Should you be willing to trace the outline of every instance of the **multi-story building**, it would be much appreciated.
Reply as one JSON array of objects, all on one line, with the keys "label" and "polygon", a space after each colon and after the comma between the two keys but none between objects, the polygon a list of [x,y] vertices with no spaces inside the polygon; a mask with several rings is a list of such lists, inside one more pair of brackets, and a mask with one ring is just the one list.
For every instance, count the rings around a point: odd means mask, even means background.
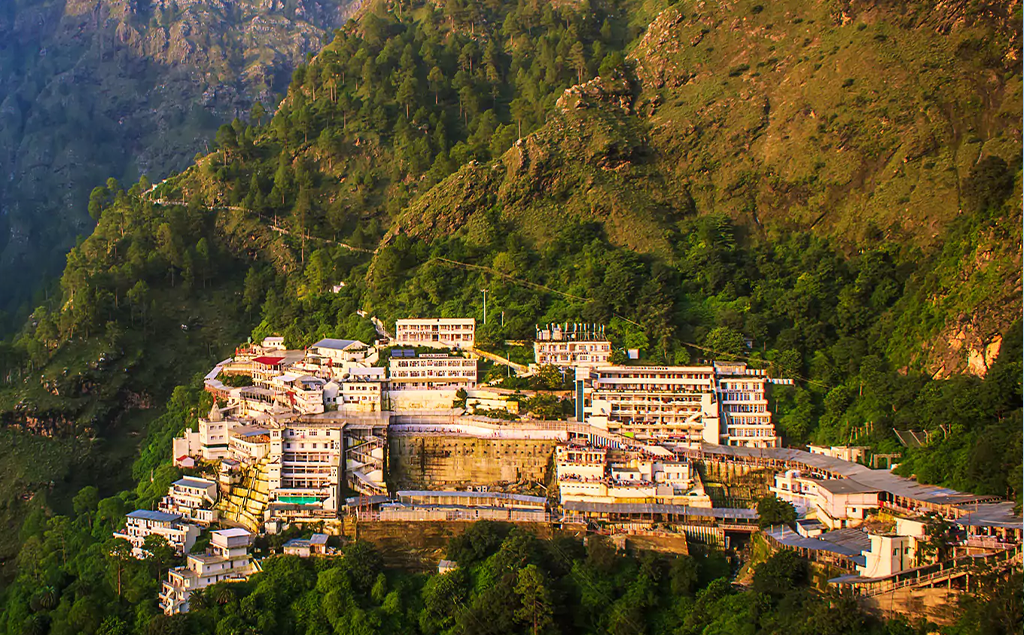
[{"label": "multi-story building", "polygon": [[268,430],[270,439],[269,454],[270,460],[267,470],[267,481],[272,505],[298,505],[334,513],[339,509],[344,437],[341,426],[318,423],[293,422],[273,427]]},{"label": "multi-story building", "polygon": [[371,353],[370,347],[361,341],[355,340],[324,338],[312,345],[311,350],[320,357],[330,361],[332,365],[347,362],[363,362]]},{"label": "multi-story building", "polygon": [[267,387],[275,392],[276,401],[285,407],[302,414],[316,414],[324,412],[324,387],[327,382],[321,378],[308,375],[298,375],[291,373],[284,373],[273,377],[267,383]]},{"label": "multi-story building", "polygon": [[[326,406],[334,406],[339,410],[361,412],[373,412],[382,410],[382,400],[385,382],[375,378],[351,373],[347,378],[336,382],[330,382],[324,389],[324,402]],[[372,370],[384,371],[384,368],[376,368]]]},{"label": "multi-story building", "polygon": [[283,355],[276,355],[270,356],[267,355],[254,358],[252,362],[251,375],[255,384],[260,385],[268,381],[273,377],[282,373],[286,357]]},{"label": "multi-story building", "polygon": [[761,371],[748,369],[742,364],[684,367],[628,366],[580,367],[576,369],[576,412],[578,420],[619,433],[645,439],[697,447],[702,443],[756,447],[774,447],[778,445],[766,396],[767,379]]},{"label": "multi-story building", "polygon": [[715,375],[718,380],[716,390],[720,401],[721,433],[725,445],[735,445],[753,447],[776,447],[778,442],[768,404],[766,387],[769,380],[763,371],[748,369],[745,364],[730,364],[714,363]]},{"label": "multi-story building", "polygon": [[440,353],[438,354],[425,354],[412,357],[392,357],[389,362],[390,386],[391,391],[415,390],[460,389],[473,389],[477,382],[477,360],[459,355]]},{"label": "multi-story building", "polygon": [[230,431],[240,423],[231,416],[224,417],[225,410],[231,409],[221,409],[215,402],[206,418],[200,417],[198,423],[198,431],[187,429],[183,432],[182,436],[174,438],[172,442],[172,450],[175,462],[179,465],[185,457],[201,458],[206,461],[213,461],[222,459],[230,455],[228,446]]},{"label": "multi-story building", "polygon": [[171,514],[175,514],[201,525],[208,525],[217,521],[217,512],[212,508],[218,497],[218,487],[216,481],[195,477],[186,477],[174,482],[169,489],[167,494],[157,506],[160,511]]},{"label": "multi-story building", "polygon": [[395,344],[403,346],[424,346],[469,349],[473,348],[475,340],[475,319],[471,318],[421,318],[396,320]]},{"label": "multi-story building", "polygon": [[264,425],[238,425],[232,429],[229,435],[229,451],[231,457],[245,464],[252,464],[258,462],[268,455],[271,449],[270,440],[270,432]]},{"label": "multi-story building", "polygon": [[865,459],[867,452],[870,448],[866,446],[828,446],[808,445],[808,451],[812,454],[818,454],[835,458],[853,463],[858,463]]},{"label": "multi-story building", "polygon": [[537,330],[534,346],[535,362],[536,366],[553,365],[561,368],[606,366],[611,363],[611,342],[605,338],[603,326],[578,324],[559,325],[555,324]]},{"label": "multi-story building", "polygon": [[252,565],[248,550],[252,540],[252,534],[241,528],[232,528],[212,532],[209,549],[201,554],[191,554],[187,557],[185,565],[170,569],[159,596],[159,604],[166,615],[188,612],[191,593],[220,582],[245,580],[252,571]]},{"label": "multi-story building", "polygon": [[555,464],[560,499],[563,503],[572,501],[602,503],[653,503],[702,507],[711,507],[711,502],[687,461],[676,460],[670,456],[655,457],[633,452],[610,451],[606,449],[577,443],[556,447]]},{"label": "multi-story building", "polygon": [[126,525],[122,531],[114,533],[114,537],[126,539],[131,543],[133,556],[137,558],[144,558],[149,555],[143,548],[146,537],[153,535],[162,536],[177,554],[188,554],[200,532],[198,527],[184,521],[180,515],[157,511],[139,509],[127,514]]},{"label": "multi-story building", "polygon": [[819,479],[806,477],[797,470],[789,470],[783,473],[776,474],[774,485],[769,489],[777,497],[792,504],[800,514],[813,516],[829,529],[838,529],[859,524],[866,516],[866,511],[879,507],[879,492],[877,488],[869,487],[849,478],[835,479]]}]

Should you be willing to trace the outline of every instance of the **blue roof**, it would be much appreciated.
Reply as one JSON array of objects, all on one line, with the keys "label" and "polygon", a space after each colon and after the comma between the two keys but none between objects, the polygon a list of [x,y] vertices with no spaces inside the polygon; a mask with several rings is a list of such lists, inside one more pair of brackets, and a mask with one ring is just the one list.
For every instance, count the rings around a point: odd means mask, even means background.
[{"label": "blue roof", "polygon": [[340,350],[344,350],[353,344],[362,343],[355,340],[343,339],[324,338],[320,340],[313,345],[314,347]]},{"label": "blue roof", "polygon": [[179,515],[156,511],[140,509],[129,513],[126,517],[161,522],[171,522],[182,518]]},{"label": "blue roof", "polygon": [[327,543],[328,537],[326,534],[318,533],[314,533],[309,540],[310,544],[315,545],[321,545]]},{"label": "blue roof", "polygon": [[306,539],[296,538],[288,541],[282,546],[287,547],[310,547],[310,540]]}]

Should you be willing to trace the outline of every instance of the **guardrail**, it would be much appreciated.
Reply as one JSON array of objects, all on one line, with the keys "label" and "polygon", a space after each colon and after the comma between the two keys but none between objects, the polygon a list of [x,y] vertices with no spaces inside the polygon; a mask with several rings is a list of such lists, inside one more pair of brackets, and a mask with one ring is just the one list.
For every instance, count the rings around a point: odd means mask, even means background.
[{"label": "guardrail", "polygon": [[893,576],[875,581],[860,582],[855,585],[864,596],[871,597],[895,591],[902,588],[924,586],[929,586],[937,582],[978,572],[979,567],[1006,565],[1021,558],[1021,546],[1018,545],[1011,549],[1004,549],[995,553],[982,556],[966,556],[950,561],[942,562],[897,574]]}]

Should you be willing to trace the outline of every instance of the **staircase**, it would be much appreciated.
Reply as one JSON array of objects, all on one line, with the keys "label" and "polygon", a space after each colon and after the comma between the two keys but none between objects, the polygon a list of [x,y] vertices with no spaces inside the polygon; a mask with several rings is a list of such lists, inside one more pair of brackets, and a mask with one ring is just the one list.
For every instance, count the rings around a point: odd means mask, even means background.
[{"label": "staircase", "polygon": [[240,483],[232,487],[229,493],[218,501],[216,508],[222,521],[228,524],[240,525],[253,532],[257,532],[262,525],[269,498],[267,471],[268,463],[267,459],[262,459],[246,470]]},{"label": "staircase", "polygon": [[361,438],[363,442],[348,448],[345,453],[345,468],[348,479],[348,485],[352,490],[363,494],[372,495],[387,494],[386,485],[382,482],[377,482],[368,477],[370,473],[376,471],[384,472],[384,462],[380,456],[374,456],[374,451],[382,451],[377,454],[383,454],[385,439],[372,435]]}]

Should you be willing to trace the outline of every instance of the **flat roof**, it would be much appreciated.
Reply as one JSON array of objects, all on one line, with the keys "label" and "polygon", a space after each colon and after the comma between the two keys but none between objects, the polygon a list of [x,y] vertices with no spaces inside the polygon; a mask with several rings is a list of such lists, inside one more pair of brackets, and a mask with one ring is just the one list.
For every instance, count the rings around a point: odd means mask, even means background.
[{"label": "flat roof", "polygon": [[194,477],[184,477],[172,483],[175,485],[185,487],[206,488],[212,485],[216,485],[216,482],[211,480]]},{"label": "flat roof", "polygon": [[312,347],[319,348],[325,348],[335,350],[345,350],[354,344],[358,344],[361,347],[366,347],[367,345],[357,340],[343,339],[325,338],[316,342]]},{"label": "flat roof", "polygon": [[1024,528],[1024,518],[1013,513],[1014,502],[980,504],[972,508],[966,508],[970,510],[965,516],[952,520],[956,524],[963,526],[979,526],[1013,528],[1019,529]]},{"label": "flat roof", "polygon": [[962,506],[975,501],[988,501],[991,497],[974,495],[939,486],[922,484],[910,479],[896,475],[885,469],[874,470],[863,465],[846,461],[828,456],[790,448],[755,448],[702,444],[701,451],[706,454],[713,455],[767,459],[794,462],[833,473],[840,476],[854,479],[860,484],[898,496],[922,502]]},{"label": "flat roof", "polygon": [[846,478],[840,479],[809,479],[821,488],[834,494],[874,493],[879,491],[878,488],[866,486],[852,479]]},{"label": "flat roof", "polygon": [[361,504],[374,505],[392,501],[393,499],[387,495],[370,495],[372,496],[354,497],[350,497],[346,499],[346,506],[355,507]]},{"label": "flat roof", "polygon": [[406,318],[396,320],[396,324],[435,323],[443,323],[441,322],[466,324],[471,323],[475,324],[475,318]]},{"label": "flat roof", "polygon": [[211,533],[218,534],[228,538],[235,537],[247,537],[253,535],[248,531],[241,528],[230,528],[226,529],[217,530]]},{"label": "flat roof", "polygon": [[159,522],[172,522],[181,518],[180,515],[158,511],[139,509],[126,514],[128,518],[134,518]]},{"label": "flat roof", "polygon": [[484,498],[512,500],[536,504],[545,504],[547,499],[543,497],[530,496],[526,495],[497,492],[455,491],[434,491],[414,490],[396,491],[396,496],[401,497],[405,496],[410,497],[421,497],[428,496],[462,498]]},{"label": "flat roof", "polygon": [[261,426],[247,425],[242,425],[234,428],[231,432],[231,436],[244,437],[258,436],[266,433],[268,436],[270,431],[266,428]]},{"label": "flat roof", "polygon": [[[764,532],[783,545],[788,547],[827,552],[846,557],[858,564],[866,564],[866,558],[862,555],[863,548],[870,549],[870,539],[867,534],[858,530],[841,530],[824,534],[816,538],[805,537],[783,525],[769,528]],[[858,532],[864,535],[864,539],[859,538],[848,532]],[[827,538],[831,534],[838,534]]]},{"label": "flat roof", "polygon": [[561,504],[566,510],[596,513],[663,514],[709,518],[755,520],[759,517],[756,510],[743,508],[705,508],[682,505],[656,504],[646,503],[608,503],[577,501],[569,501]]}]

